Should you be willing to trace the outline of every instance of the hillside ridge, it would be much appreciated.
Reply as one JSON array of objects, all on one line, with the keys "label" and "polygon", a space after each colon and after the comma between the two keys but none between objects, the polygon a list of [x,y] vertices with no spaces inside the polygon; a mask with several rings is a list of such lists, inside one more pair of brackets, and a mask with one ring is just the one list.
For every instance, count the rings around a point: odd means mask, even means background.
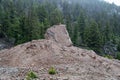
[{"label": "hillside ridge", "polygon": [[[38,76],[39,79],[37,80],[50,80],[51,78],[54,80],[120,80],[120,61],[118,60],[111,59],[111,60],[97,55],[94,51],[85,49],[83,49],[73,46],[66,28],[65,25],[61,25],[55,25],[47,30],[45,35],[45,39],[39,40],[34,40],[30,42],[25,43],[17,46],[10,49],[7,49],[0,51],[0,79],[5,80],[13,80],[17,79],[18,80],[25,79],[25,77],[28,71],[32,70],[36,72]],[[50,67],[54,67],[56,70],[57,72],[58,73],[52,76],[48,74],[48,71]]]}]

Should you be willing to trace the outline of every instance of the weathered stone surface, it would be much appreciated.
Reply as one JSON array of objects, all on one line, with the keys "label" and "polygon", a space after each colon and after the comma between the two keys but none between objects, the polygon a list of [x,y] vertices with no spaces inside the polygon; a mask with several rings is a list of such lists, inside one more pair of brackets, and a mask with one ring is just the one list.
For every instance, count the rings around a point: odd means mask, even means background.
[{"label": "weathered stone surface", "polygon": [[54,26],[50,28],[46,31],[45,38],[51,40],[52,40],[63,45],[68,46],[72,46],[72,42],[66,29],[66,26],[64,25],[54,25]]}]

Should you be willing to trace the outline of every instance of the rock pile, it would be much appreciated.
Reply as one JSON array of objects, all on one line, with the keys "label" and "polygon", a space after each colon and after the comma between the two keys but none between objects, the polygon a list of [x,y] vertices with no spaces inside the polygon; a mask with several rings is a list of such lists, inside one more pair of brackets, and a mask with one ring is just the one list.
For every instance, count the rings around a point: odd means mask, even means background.
[{"label": "rock pile", "polygon": [[[35,71],[36,72],[38,76],[38,80],[120,80],[120,61],[116,60],[110,60],[97,55],[94,51],[90,50],[83,49],[76,47],[72,46],[72,43],[69,36],[67,31],[65,25],[54,25],[54,26],[50,28],[46,31],[45,38],[46,39],[38,40],[34,40],[30,42],[19,45],[10,49],[8,49],[0,51],[0,79],[5,80],[21,80],[25,78],[27,72],[31,70]],[[48,71],[50,67],[54,67],[56,69],[57,73],[58,74],[52,75],[52,76],[48,74]]]}]

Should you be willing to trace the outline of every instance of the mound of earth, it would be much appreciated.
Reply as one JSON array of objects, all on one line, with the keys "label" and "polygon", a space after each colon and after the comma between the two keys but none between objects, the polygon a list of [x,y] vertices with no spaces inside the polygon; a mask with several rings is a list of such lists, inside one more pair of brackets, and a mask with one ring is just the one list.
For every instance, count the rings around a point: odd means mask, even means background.
[{"label": "mound of earth", "polygon": [[[38,80],[120,80],[120,61],[112,59],[112,60],[99,56],[93,51],[91,50],[82,49],[77,47],[72,46],[72,42],[71,41],[68,33],[66,29],[65,25],[54,25],[54,26],[50,28],[46,31],[45,38],[46,39],[38,40],[34,40],[30,42],[19,45],[10,49],[7,49],[0,51],[0,80],[24,80],[28,71],[32,70],[32,71],[36,72],[37,76],[38,76]],[[49,76],[48,71],[50,67],[54,67],[56,70],[58,72],[54,75],[50,75]]]}]

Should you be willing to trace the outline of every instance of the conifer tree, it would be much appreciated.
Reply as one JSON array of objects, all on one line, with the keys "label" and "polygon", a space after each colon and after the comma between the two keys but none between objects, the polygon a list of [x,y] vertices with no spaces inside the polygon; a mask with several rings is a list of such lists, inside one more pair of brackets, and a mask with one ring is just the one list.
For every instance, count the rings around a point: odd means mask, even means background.
[{"label": "conifer tree", "polygon": [[97,52],[101,52],[99,50],[101,47],[101,40],[102,42],[101,38],[100,33],[98,26],[98,24],[94,21],[92,21],[90,25],[90,27],[86,27],[84,34],[84,40],[87,46]]}]

